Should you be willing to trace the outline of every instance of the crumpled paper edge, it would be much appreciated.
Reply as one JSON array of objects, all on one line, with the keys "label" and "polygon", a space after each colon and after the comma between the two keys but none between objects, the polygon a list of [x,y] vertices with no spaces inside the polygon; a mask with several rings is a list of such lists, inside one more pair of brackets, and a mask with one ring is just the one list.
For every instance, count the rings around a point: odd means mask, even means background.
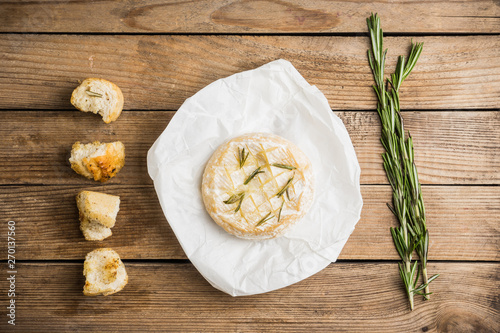
[{"label": "crumpled paper edge", "polygon": [[[184,150],[189,148],[182,142],[181,138],[168,136],[168,127],[156,141],[148,152],[148,171],[151,177],[155,182],[155,189],[158,191],[156,179],[158,178],[159,169],[166,166],[171,162]],[[324,269],[330,262],[334,262],[353,231],[356,224],[359,220],[362,204],[362,199],[360,194],[359,198],[361,203],[354,219],[356,220],[347,236],[326,248],[318,249],[314,249],[314,253],[318,256],[317,260],[322,262],[311,271],[308,276],[310,276]],[[282,69],[290,73],[290,78],[296,81],[304,90],[308,90],[324,101],[330,110],[328,102],[322,93],[314,86],[309,85],[307,82],[289,62],[284,60],[277,60],[260,67],[259,69],[269,68]],[[246,291],[232,286],[222,286],[216,283],[202,273],[204,270],[203,263],[192,260],[193,264],[207,280],[211,284],[216,288],[235,296],[257,294],[258,292],[247,293]],[[355,152],[348,133],[342,121],[332,112],[329,121],[334,121],[341,129],[337,134],[343,141],[349,143],[344,149],[351,150],[350,153],[356,156]],[[156,150],[157,146],[166,143],[177,148],[176,154],[172,154],[167,156],[156,156],[158,163],[150,163],[152,156]],[[174,116],[170,122],[169,127],[178,125],[189,120],[183,114],[178,111]],[[360,170],[358,161],[356,157],[356,174],[354,177],[358,189],[360,188],[359,181]],[[168,221],[172,218],[159,196],[161,206]],[[190,259],[193,256],[184,247],[180,241],[182,247]],[[193,97],[187,99],[183,105],[179,110],[185,105],[190,103],[191,99],[197,95],[196,93]],[[297,280],[287,284],[288,285],[293,284],[305,278],[300,276]],[[207,87],[214,85],[221,84],[222,79],[214,82]],[[266,292],[284,287],[282,286],[269,290],[262,290],[261,292]],[[234,76],[243,75],[247,72],[243,72],[232,75]],[[178,234],[173,226],[172,228],[178,238]]]}]

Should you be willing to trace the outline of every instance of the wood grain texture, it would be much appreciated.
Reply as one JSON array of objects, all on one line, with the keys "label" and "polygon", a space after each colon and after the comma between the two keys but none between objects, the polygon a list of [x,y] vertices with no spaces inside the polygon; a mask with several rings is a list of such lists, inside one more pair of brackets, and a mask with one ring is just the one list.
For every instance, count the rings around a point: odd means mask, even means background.
[{"label": "wood grain texture", "polygon": [[385,32],[444,32],[491,33],[500,31],[500,7],[497,1],[489,0],[476,1],[472,0],[456,1],[451,5],[446,1],[416,1],[396,2],[388,0],[380,1],[276,0],[243,1],[227,0],[181,1],[175,0],[121,1],[113,0],[97,1],[90,3],[83,1],[28,1],[3,1],[0,5],[0,17],[5,17],[0,32],[82,32],[185,33],[329,33],[366,32],[365,19],[373,12],[378,12],[383,19],[383,27]]},{"label": "wood grain texture", "polygon": [[[156,36],[58,35],[11,34],[0,37],[0,58],[2,65],[0,72],[0,109],[70,109],[69,96],[79,80],[89,77],[101,77],[111,80],[123,90],[126,110],[177,110],[184,100],[215,80],[246,70],[253,69],[273,60],[281,58],[289,60],[310,83],[317,86],[326,96],[334,110],[374,110],[375,96],[371,87],[373,81],[366,55],[369,41],[367,37],[243,36],[232,35],[228,36],[178,35]],[[424,51],[414,71],[401,89],[401,109],[467,109],[500,108],[500,36],[463,36],[439,37],[419,37],[418,41],[425,42]],[[387,73],[392,72],[398,55],[407,53],[411,37],[386,37],[383,45],[388,48]]]},{"label": "wood grain texture", "polygon": [[[102,186],[42,186],[0,187],[0,215],[4,221],[16,220],[17,252],[17,259],[43,260],[80,259],[96,247],[113,247],[125,259],[186,259],[185,255],[166,220],[156,197],[153,186],[106,185]],[[426,204],[428,226],[431,234],[429,260],[500,261],[500,226],[497,219],[500,214],[500,187],[462,186],[433,186],[422,188]],[[384,260],[398,258],[390,236],[389,227],[396,226],[396,222],[385,204],[391,200],[390,186],[361,186],[364,205],[360,220],[341,254],[340,259]],[[100,191],[121,196],[120,211],[111,237],[101,242],[86,242],[80,231],[75,196],[82,189]],[[1,223],[0,234],[7,234],[7,223]],[[6,257],[7,246],[0,248],[0,255]]]},{"label": "wood grain texture", "polygon": [[[237,332],[500,332],[500,223],[500,153],[500,2],[495,0],[345,1],[313,0],[126,0],[81,1],[25,0],[0,2],[0,193],[0,235],[7,235],[7,220],[16,220],[16,294],[17,326],[7,326],[8,285],[6,263],[0,264],[0,331],[39,332],[120,332],[124,331]],[[266,294],[235,299],[212,288],[187,260],[161,209],[146,167],[146,153],[185,99],[216,80],[281,58],[291,61],[307,81],[323,91],[333,109],[346,125],[359,158],[364,205],[361,217],[338,261],[301,283]],[[442,274],[430,287],[435,293],[427,303],[417,296],[415,310],[410,313],[397,268],[397,256],[388,228],[397,224],[386,205],[392,195],[381,166],[380,124],[374,110],[376,102],[371,86],[373,82],[365,54],[369,45],[365,19],[372,12],[380,13],[384,30],[393,34],[383,40],[389,49],[386,73],[393,72],[398,54],[406,54],[411,39],[425,42],[424,51],[411,77],[402,86],[401,99],[406,128],[413,136],[430,231],[429,274]],[[128,158],[124,169],[107,184],[97,184],[75,174],[68,166],[70,146],[76,141],[124,141]],[[110,297],[84,297],[82,268],[85,254],[98,247],[113,247],[124,259],[130,279],[124,290]],[[76,112],[68,100],[79,79],[101,76],[118,84],[125,94],[125,111],[117,122],[106,126],[98,116]],[[80,232],[75,196],[83,188],[122,196],[121,209],[111,238],[102,242],[86,242]],[[1,237],[0,256],[7,258],[6,237]]]},{"label": "wood grain texture", "polygon": [[[69,167],[69,158],[72,144],[76,141],[87,142],[98,140],[105,142],[121,140],[126,146],[126,166],[108,183],[113,184],[144,185],[153,183],[147,173],[146,155],[148,150],[168,124],[175,112],[155,111],[124,111],[116,123],[104,124],[99,116],[75,111],[0,111],[0,134],[3,143],[0,147],[0,171],[0,184],[67,184],[92,185],[92,181],[78,175]],[[500,155],[497,150],[500,145],[500,111],[480,112],[451,112],[403,112],[406,128],[410,131],[415,143],[416,159],[421,182],[425,184],[500,184]],[[361,184],[388,184],[382,165],[381,153],[383,149],[380,143],[380,125],[377,113],[373,112],[335,112],[343,121],[351,137],[362,170]]]},{"label": "wood grain texture", "polygon": [[[106,297],[87,297],[82,294],[84,280],[81,263],[56,264],[34,263],[18,265],[16,308],[16,327],[8,330],[27,332],[83,331],[88,332],[155,331],[161,329],[179,332],[330,332],[334,331],[407,332],[498,332],[500,328],[500,299],[496,291],[500,288],[500,270],[498,264],[482,263],[429,263],[431,271],[439,271],[442,275],[431,285],[435,294],[430,302],[417,297],[415,310],[410,313],[395,263],[335,263],[313,276],[294,285],[266,294],[234,298],[215,289],[189,264],[143,263],[125,263],[130,282],[120,293]],[[2,290],[8,290],[7,279],[1,278],[0,283]],[[7,304],[6,293],[1,293],[0,303]],[[1,320],[0,327],[4,331],[7,327],[6,320]]]}]

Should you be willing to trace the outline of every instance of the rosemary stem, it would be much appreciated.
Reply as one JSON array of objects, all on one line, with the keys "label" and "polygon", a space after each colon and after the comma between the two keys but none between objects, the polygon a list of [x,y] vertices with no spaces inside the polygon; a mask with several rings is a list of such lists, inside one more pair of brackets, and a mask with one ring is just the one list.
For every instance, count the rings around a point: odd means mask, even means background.
[{"label": "rosemary stem", "polygon": [[[407,286],[408,290],[407,288],[408,299],[410,304],[410,310],[413,311],[414,307],[414,295],[412,283]],[[407,276],[412,276],[411,273],[411,257],[410,260],[405,260],[405,267]],[[406,234],[405,232],[405,236],[406,238]]]},{"label": "rosemary stem", "polygon": [[[422,271],[423,283],[427,285],[426,286],[424,289],[425,293],[424,299],[429,300],[430,298],[430,288],[429,288],[427,272],[426,267],[422,267]],[[421,264],[423,264],[422,262]]]}]

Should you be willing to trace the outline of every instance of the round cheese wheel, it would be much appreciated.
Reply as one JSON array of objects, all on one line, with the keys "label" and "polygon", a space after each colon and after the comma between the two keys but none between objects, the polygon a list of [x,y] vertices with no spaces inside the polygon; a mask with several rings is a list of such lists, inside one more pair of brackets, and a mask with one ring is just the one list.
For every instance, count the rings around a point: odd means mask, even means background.
[{"label": "round cheese wheel", "polygon": [[304,216],[313,203],[313,173],[310,161],[300,149],[289,141],[276,135],[265,133],[253,133],[237,137],[223,144],[214,152],[205,169],[202,182],[202,195],[205,206],[212,219],[226,231],[238,237],[246,239],[266,239],[273,238],[281,234],[289,227]]}]

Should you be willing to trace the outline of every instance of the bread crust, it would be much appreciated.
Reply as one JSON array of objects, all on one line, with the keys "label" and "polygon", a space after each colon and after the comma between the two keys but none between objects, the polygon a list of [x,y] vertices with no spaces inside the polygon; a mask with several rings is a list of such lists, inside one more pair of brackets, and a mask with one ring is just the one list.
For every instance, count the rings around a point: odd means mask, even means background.
[{"label": "bread crust", "polygon": [[[117,174],[125,164],[125,149],[123,144],[119,141],[111,143],[101,143],[96,141],[91,144],[84,145],[79,142],[73,143],[70,161],[72,169],[79,174],[96,181],[106,182]],[[99,147],[104,144],[106,147],[104,154],[96,156],[86,156],[80,159],[76,157],[80,150],[90,149],[90,145],[95,147]]]},{"label": "bread crust", "polygon": [[[72,92],[71,99],[71,104],[80,111],[98,113],[102,116],[104,122],[109,123],[116,120],[120,115],[122,111],[124,103],[123,93],[119,87],[113,83],[107,80],[99,78],[87,78],[81,82],[81,84]],[[106,98],[109,105],[109,110],[104,110],[97,107],[87,105],[81,101],[87,97],[85,92],[91,85],[100,85],[105,88],[109,92],[100,98]]]},{"label": "bread crust", "polygon": [[[276,135],[265,133],[251,133],[233,139],[220,146],[210,158],[204,171],[201,190],[204,203],[209,214],[216,223],[229,233],[241,238],[254,240],[274,238],[280,235],[288,228],[303,217],[312,205],[314,180],[311,163],[304,153],[292,143]],[[241,169],[238,155],[243,147],[250,153],[249,157]],[[229,204],[231,196],[240,193],[246,193],[238,210],[239,201]],[[245,186],[244,182],[255,169],[260,167],[264,173],[258,174]],[[289,194],[278,195],[290,179]],[[296,169],[289,170],[273,166],[273,164],[285,164]],[[263,222],[267,216],[271,218]]]}]

